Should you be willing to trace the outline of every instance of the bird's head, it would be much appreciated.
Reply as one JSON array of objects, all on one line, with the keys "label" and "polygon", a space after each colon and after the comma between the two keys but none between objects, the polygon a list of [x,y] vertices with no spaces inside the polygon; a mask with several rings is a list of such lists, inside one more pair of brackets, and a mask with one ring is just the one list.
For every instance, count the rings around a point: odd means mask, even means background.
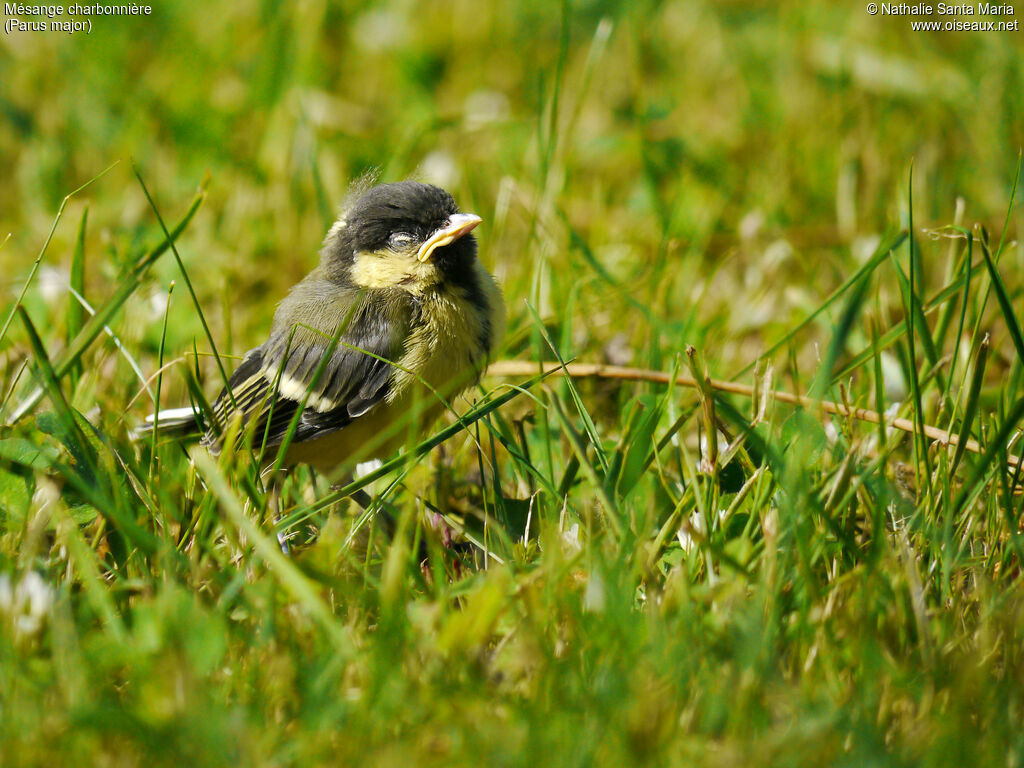
[{"label": "bird's head", "polygon": [[470,233],[481,221],[479,216],[460,212],[451,195],[435,186],[409,181],[374,186],[357,198],[330,230],[325,241],[321,264],[330,277],[361,287],[372,288],[399,288],[418,293],[468,272],[476,256],[476,241]]}]

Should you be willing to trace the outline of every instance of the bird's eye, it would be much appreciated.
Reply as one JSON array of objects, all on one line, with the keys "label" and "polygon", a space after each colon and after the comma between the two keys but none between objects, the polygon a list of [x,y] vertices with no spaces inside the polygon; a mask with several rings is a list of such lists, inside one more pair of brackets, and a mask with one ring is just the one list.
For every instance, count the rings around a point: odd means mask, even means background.
[{"label": "bird's eye", "polygon": [[403,247],[413,242],[414,238],[411,234],[402,232],[393,233],[389,238],[389,245],[392,247]]}]

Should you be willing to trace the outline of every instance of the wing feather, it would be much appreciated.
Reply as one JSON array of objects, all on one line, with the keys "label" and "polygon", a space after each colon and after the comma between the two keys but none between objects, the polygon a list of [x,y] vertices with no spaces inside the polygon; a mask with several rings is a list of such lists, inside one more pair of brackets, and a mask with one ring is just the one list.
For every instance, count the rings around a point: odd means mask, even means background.
[{"label": "wing feather", "polygon": [[393,362],[401,355],[408,330],[409,314],[381,295],[359,295],[355,311],[350,313],[349,322],[329,360],[320,371],[321,363],[330,348],[331,333],[313,331],[308,325],[287,322],[291,316],[320,319],[339,315],[336,306],[333,313],[324,311],[324,306],[289,306],[286,300],[275,319],[275,329],[267,343],[249,352],[230,378],[227,386],[212,406],[215,422],[204,436],[204,443],[216,451],[221,447],[221,435],[234,418],[242,418],[243,434],[250,435],[253,447],[281,445],[298,410],[302,408],[292,441],[306,441],[341,429],[385,399],[393,383]]}]

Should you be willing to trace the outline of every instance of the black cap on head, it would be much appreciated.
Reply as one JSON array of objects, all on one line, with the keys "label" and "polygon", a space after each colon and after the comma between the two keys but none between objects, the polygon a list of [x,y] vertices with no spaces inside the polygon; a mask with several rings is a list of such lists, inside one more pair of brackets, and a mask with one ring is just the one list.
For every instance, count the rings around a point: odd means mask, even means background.
[{"label": "black cap on head", "polygon": [[359,198],[347,215],[348,224],[346,228],[352,244],[360,250],[372,251],[386,246],[389,238],[393,233],[404,232],[423,240],[445,223],[450,215],[458,212],[458,208],[450,194],[438,187],[409,181],[379,185],[370,189]]},{"label": "black cap on head", "polygon": [[[345,225],[337,230],[337,238],[327,243],[324,256],[349,261],[354,253],[380,251],[388,247],[394,235],[408,235],[416,244],[425,241],[435,232],[446,225],[453,214],[459,214],[459,209],[451,195],[444,190],[435,186],[412,181],[376,185],[362,194],[345,214]],[[444,273],[449,274],[467,268],[476,255],[476,242],[471,234],[465,234],[448,245],[435,249],[433,260]]]}]

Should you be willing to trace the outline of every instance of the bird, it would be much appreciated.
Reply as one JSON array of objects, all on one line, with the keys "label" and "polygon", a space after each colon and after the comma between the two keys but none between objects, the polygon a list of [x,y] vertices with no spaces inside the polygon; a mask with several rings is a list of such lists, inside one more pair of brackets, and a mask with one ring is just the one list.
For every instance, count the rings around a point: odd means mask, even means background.
[{"label": "bird", "polygon": [[356,461],[385,458],[428,426],[454,397],[478,381],[501,340],[505,324],[505,305],[499,285],[479,260],[473,231],[483,220],[476,214],[461,212],[452,195],[439,187],[414,181],[373,185],[355,197],[328,231],[321,248],[318,266],[291,289],[276,309],[267,341],[246,353],[205,415],[194,409],[173,409],[148,418],[148,429],[157,423],[161,431],[204,430],[201,443],[217,456],[228,444],[259,450],[265,467],[307,464],[330,479],[349,472]]}]

